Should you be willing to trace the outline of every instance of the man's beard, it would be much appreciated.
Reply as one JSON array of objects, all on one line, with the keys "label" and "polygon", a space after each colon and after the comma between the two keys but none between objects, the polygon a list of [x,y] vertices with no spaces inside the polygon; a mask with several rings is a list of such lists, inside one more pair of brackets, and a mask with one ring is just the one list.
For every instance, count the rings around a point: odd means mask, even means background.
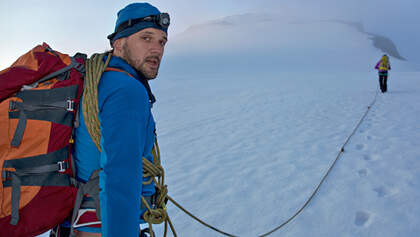
[{"label": "man's beard", "polygon": [[127,43],[125,43],[122,48],[123,52],[122,56],[125,61],[145,77],[146,79],[151,80],[156,78],[158,73],[159,67],[155,70],[148,71],[146,68],[146,63],[149,58],[155,58],[158,60],[160,60],[156,57],[152,56],[146,57],[142,62],[139,58],[138,60],[133,59],[133,57],[127,45]]}]

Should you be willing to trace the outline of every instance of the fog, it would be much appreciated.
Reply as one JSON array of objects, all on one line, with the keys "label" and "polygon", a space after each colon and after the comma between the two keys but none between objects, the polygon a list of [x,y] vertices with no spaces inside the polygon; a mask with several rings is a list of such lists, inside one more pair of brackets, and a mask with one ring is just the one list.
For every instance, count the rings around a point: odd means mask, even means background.
[{"label": "fog", "polygon": [[365,31],[362,23],[337,20],[303,20],[299,17],[283,16],[268,14],[258,14],[254,13],[226,17],[192,26],[182,33],[175,36],[168,45],[162,69],[162,76],[176,75],[181,78],[193,75],[204,76],[219,76],[228,74],[238,76],[270,76],[280,72],[323,72],[327,73],[342,72],[370,72],[380,57],[385,53],[391,56],[391,63],[402,62],[392,69],[396,71],[410,71],[417,70],[417,65],[411,62],[407,62],[395,43],[387,37]]},{"label": "fog", "polygon": [[[169,37],[170,43],[167,48],[167,53],[173,56],[173,52],[178,52],[183,55],[190,50],[185,50],[170,41],[178,41],[190,34],[193,28],[197,28],[204,37],[194,36],[203,41],[202,46],[208,46],[207,51],[211,52],[216,43],[210,41],[220,37],[212,35],[213,31],[205,32],[205,27],[200,30],[200,26],[219,21],[225,17],[241,15],[240,22],[242,29],[238,29],[228,32],[226,36],[220,36],[226,39],[230,38],[235,39],[216,46],[220,48],[222,44],[227,53],[232,52],[235,48],[249,46],[250,50],[261,48],[260,43],[266,44],[266,40],[270,41],[265,48],[271,47],[275,50],[285,51],[292,56],[300,53],[305,50],[304,42],[296,42],[295,47],[279,48],[285,46],[284,42],[288,37],[284,33],[292,32],[307,37],[310,31],[309,38],[326,37],[322,32],[328,31],[331,24],[321,25],[315,22],[330,21],[352,22],[362,25],[365,32],[369,33],[376,41],[375,45],[398,53],[400,57],[406,59],[413,64],[420,65],[419,47],[420,37],[417,24],[420,20],[417,12],[420,6],[420,2],[413,0],[393,1],[389,0],[351,1],[325,0],[316,1],[304,0],[263,0],[259,1],[247,0],[229,0],[199,1],[183,0],[171,2],[159,0],[152,0],[151,3],[171,14],[172,22],[169,31]],[[113,30],[116,16],[116,12],[131,1],[126,0],[117,2],[108,0],[104,1],[85,1],[77,0],[69,2],[47,1],[27,1],[23,3],[19,1],[7,0],[0,2],[0,29],[2,37],[0,47],[0,69],[9,66],[17,57],[36,45],[44,41],[50,44],[53,48],[71,54],[82,52],[89,54],[109,49],[109,44],[105,37]],[[252,27],[254,23],[259,25],[266,16],[271,19],[276,18],[280,22],[285,22],[294,19],[298,22],[313,23],[313,27],[305,27],[305,32],[299,32],[299,26],[295,29],[289,25],[282,24]],[[329,45],[341,44],[339,39],[329,36],[327,40],[316,40],[319,51],[328,50]],[[272,39],[264,39],[256,40],[255,34],[267,34]],[[193,42],[194,38],[190,37],[188,43],[197,46],[201,42]],[[251,37],[255,41],[246,41]],[[387,41],[386,46],[381,43]]]}]

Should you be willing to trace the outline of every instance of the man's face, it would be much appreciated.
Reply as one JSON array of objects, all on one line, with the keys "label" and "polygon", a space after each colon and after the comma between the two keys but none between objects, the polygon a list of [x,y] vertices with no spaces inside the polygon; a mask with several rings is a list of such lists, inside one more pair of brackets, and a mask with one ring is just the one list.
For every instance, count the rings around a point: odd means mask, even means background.
[{"label": "man's face", "polygon": [[166,33],[161,30],[152,28],[146,28],[136,33],[131,35],[123,42],[122,49],[122,58],[138,71],[139,71],[148,79],[153,79],[157,76],[161,60],[164,52],[164,48],[167,41]]}]

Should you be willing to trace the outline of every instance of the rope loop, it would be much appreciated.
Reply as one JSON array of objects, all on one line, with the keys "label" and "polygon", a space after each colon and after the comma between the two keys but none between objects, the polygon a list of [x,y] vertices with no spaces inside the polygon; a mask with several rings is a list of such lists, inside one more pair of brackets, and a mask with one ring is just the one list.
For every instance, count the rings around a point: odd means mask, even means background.
[{"label": "rope loop", "polygon": [[150,209],[152,210],[148,210],[144,213],[143,218],[146,222],[153,224],[159,224],[163,223],[166,219],[167,217],[167,213],[165,210],[161,209]]},{"label": "rope loop", "polygon": [[143,219],[149,224],[150,233],[151,237],[154,237],[153,234],[152,224],[160,224],[165,222],[165,226],[164,235],[166,237],[168,223],[175,237],[177,236],[175,229],[167,213],[166,204],[168,200],[168,187],[164,183],[164,170],[161,165],[159,147],[156,138],[152,151],[153,159],[153,163],[144,157],[142,158],[143,166],[143,178],[148,178],[148,181],[143,181],[143,185],[154,183],[156,189],[155,198],[156,202],[152,208],[142,195],[141,199],[142,203],[147,209],[143,215]]}]

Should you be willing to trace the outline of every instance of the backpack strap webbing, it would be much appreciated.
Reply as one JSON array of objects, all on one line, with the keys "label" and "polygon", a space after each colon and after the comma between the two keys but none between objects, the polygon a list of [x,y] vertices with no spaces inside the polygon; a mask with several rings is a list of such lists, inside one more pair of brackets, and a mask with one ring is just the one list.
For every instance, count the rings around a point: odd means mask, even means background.
[{"label": "backpack strap webbing", "polygon": [[89,179],[86,183],[79,182],[77,194],[71,220],[71,224],[70,237],[74,236],[74,224],[78,215],[80,208],[85,206],[88,205],[91,207],[90,203],[84,203],[83,199],[84,199],[85,195],[89,195],[93,200],[94,203],[93,208],[96,209],[96,216],[99,221],[101,218],[100,212],[99,195],[99,175],[100,169],[94,171],[91,175]]},{"label": "backpack strap webbing", "polygon": [[133,78],[135,78],[133,75],[124,70],[118,68],[108,67],[104,70],[107,71],[114,71],[126,73],[128,75]]},{"label": "backpack strap webbing", "polygon": [[27,119],[32,119],[52,122],[68,126],[72,126],[73,120],[73,116],[67,116],[67,113],[73,113],[75,96],[79,87],[75,85],[65,87],[55,88],[44,90],[24,90],[17,93],[16,97],[22,100],[22,102],[10,100],[9,105],[9,118],[18,118],[18,123],[11,142],[11,147],[19,147],[23,137],[26,127]]},{"label": "backpack strap webbing", "polygon": [[67,66],[63,68],[45,76],[33,84],[35,88],[38,84],[39,84],[46,81],[58,76],[65,73],[71,69],[74,68],[81,72],[83,71],[83,64],[77,62],[74,58],[75,57],[71,57],[71,63]]},{"label": "backpack strap webbing", "polygon": [[[11,160],[6,160],[3,165],[2,180],[3,187],[12,187],[11,202],[11,219],[10,224],[17,225],[19,218],[19,204],[21,192],[20,186],[69,186],[75,184],[75,180],[71,178],[66,174],[60,173],[65,171],[71,166],[62,157],[67,157],[68,151],[68,146],[59,150],[43,155]],[[16,171],[5,170],[5,168],[14,168]]]}]

